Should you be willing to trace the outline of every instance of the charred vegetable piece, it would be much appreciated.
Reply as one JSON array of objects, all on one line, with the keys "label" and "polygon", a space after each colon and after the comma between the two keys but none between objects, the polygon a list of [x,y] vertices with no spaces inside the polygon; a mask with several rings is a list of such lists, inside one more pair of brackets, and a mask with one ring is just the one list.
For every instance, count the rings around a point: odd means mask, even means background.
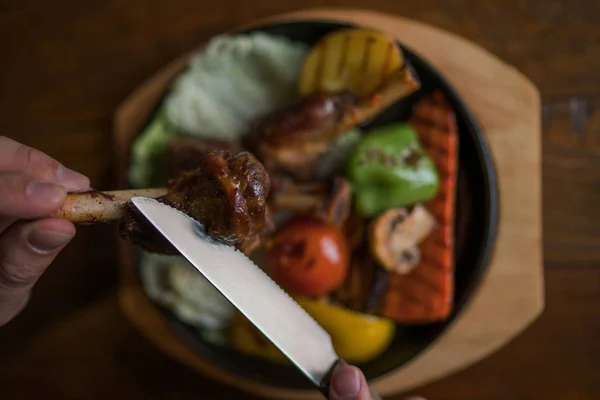
[{"label": "charred vegetable piece", "polygon": [[330,183],[326,200],[323,202],[317,210],[317,215],[327,223],[341,227],[346,223],[350,215],[352,197],[351,188],[347,180],[341,177],[335,177]]},{"label": "charred vegetable piece", "polygon": [[350,215],[351,209],[352,195],[350,186],[347,180],[344,178],[336,176],[331,180],[314,184],[304,183],[299,184],[291,182],[280,185],[278,193],[274,193],[269,200],[270,207],[275,210],[282,210],[291,211],[296,213],[313,214],[327,223],[342,227]]},{"label": "charred vegetable piece", "polygon": [[387,270],[400,274],[406,274],[412,271],[421,259],[418,246],[421,242],[434,228],[436,224],[434,219],[422,205],[416,205],[410,213],[405,209],[391,209],[378,216],[371,224],[369,232],[369,246],[372,254],[381,266]]},{"label": "charred vegetable piece", "polygon": [[276,233],[273,239],[268,245],[268,252],[267,256],[270,274],[277,283],[290,293],[312,297],[324,296],[339,287],[345,279],[349,261],[349,250],[347,240],[340,229],[317,218],[309,216],[298,216],[285,223]]},{"label": "charred vegetable piece", "polygon": [[299,83],[299,91],[301,95],[306,95],[321,91],[332,92],[346,89],[350,90],[359,97],[370,95],[388,80],[392,74],[402,67],[404,63],[402,53],[392,40],[382,33],[366,29],[341,29],[325,36],[314,46],[304,63]]},{"label": "charred vegetable piece", "polygon": [[310,213],[319,207],[326,199],[326,191],[325,186],[321,184],[317,185],[299,185],[291,183],[285,186],[280,186],[279,190],[269,198],[269,206],[271,210],[282,210],[291,211],[297,213]]},{"label": "charred vegetable piece", "polygon": [[459,145],[454,113],[440,92],[436,92],[432,96],[419,101],[413,109],[413,117],[410,122],[418,132],[424,147],[432,157],[440,174],[441,188],[435,197],[424,205],[437,221],[437,226],[420,245],[421,261],[413,271],[406,275],[390,274],[389,281],[382,310],[380,314],[389,317],[402,324],[422,324],[445,320],[449,316],[452,309],[454,263],[454,229],[458,158],[458,149]]},{"label": "charred vegetable piece", "polygon": [[357,249],[363,245],[368,225],[368,220],[354,210],[351,213],[344,226],[344,231],[348,237],[349,243],[352,249]]},{"label": "charred vegetable piece", "polygon": [[[256,247],[260,241],[260,234],[270,227],[266,205],[266,201],[270,188],[270,179],[263,166],[250,153],[244,152],[234,155],[228,152],[209,152],[203,156],[196,170],[184,173],[180,177],[169,182],[167,194],[156,199],[179,210],[203,224],[209,234],[247,253]],[[131,203],[121,224],[121,236],[149,251],[170,254],[179,253],[150,225]]]},{"label": "charred vegetable piece", "polygon": [[343,285],[336,290],[332,297],[334,299],[348,309],[359,312],[365,312],[367,301],[371,293],[374,282],[376,266],[374,262],[368,255],[361,251],[353,254],[352,260],[345,279]]},{"label": "charred vegetable piece", "polygon": [[380,311],[382,305],[385,300],[391,274],[385,270],[380,268],[375,268],[373,275],[373,282],[370,288],[370,291],[365,304],[365,312],[377,315]]},{"label": "charred vegetable piece", "polygon": [[368,133],[356,147],[348,162],[348,174],[354,192],[357,209],[366,216],[373,216],[389,208],[401,207],[431,199],[435,196],[439,188],[439,180],[435,165],[421,146],[416,131],[407,124],[396,124],[380,128]]}]

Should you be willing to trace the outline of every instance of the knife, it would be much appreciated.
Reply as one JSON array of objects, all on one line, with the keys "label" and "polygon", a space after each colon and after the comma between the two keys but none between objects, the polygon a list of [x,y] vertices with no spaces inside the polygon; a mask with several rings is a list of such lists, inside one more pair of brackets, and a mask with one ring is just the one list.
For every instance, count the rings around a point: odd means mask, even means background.
[{"label": "knife", "polygon": [[[346,362],[338,357],[333,347],[331,337],[316,321],[248,257],[238,250],[213,238],[206,233],[202,224],[179,211],[154,199],[143,197],[134,197],[131,202],[165,238],[221,293],[273,343],[321,392],[325,398],[329,398],[330,383],[333,372]],[[382,399],[371,390],[372,400]]]}]

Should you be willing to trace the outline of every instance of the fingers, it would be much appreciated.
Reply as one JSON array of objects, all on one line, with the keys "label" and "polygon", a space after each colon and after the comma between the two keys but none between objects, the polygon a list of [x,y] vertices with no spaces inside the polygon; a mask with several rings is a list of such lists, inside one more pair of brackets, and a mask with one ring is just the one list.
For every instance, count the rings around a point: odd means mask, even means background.
[{"label": "fingers", "polygon": [[67,194],[64,188],[55,183],[45,181],[41,181],[23,173],[13,172],[0,172],[0,215],[9,217],[20,218],[36,218],[45,216],[61,207],[65,200]]},{"label": "fingers", "polygon": [[68,191],[73,192],[89,189],[90,182],[88,178],[63,166],[57,161],[45,154],[8,138],[0,136],[0,327],[21,311],[27,303],[31,289],[37,280],[63,247],[71,240],[75,233],[75,227],[71,222],[61,219],[44,219],[33,222],[24,222],[18,220],[43,218],[59,209],[65,201]]},{"label": "fingers", "polygon": [[0,234],[12,224],[19,219],[24,218],[26,219],[44,217],[60,208],[66,198],[66,193],[65,189],[57,184],[45,181],[39,181],[25,174],[16,172],[0,172]]},{"label": "fingers", "polygon": [[75,227],[70,221],[59,219],[46,219],[28,223],[23,222],[15,223],[0,236],[0,327],[20,312],[27,302],[30,290],[48,266],[54,259],[59,252],[72,238],[75,234]]},{"label": "fingers", "polygon": [[16,316],[25,308],[29,301],[31,293],[31,290],[24,293],[15,293],[5,299],[0,297],[0,328],[4,325],[10,321]]},{"label": "fingers", "polygon": [[370,400],[369,389],[365,378],[362,372],[356,367],[348,365],[343,365],[338,367],[335,373],[332,377],[331,384],[331,400]]},{"label": "fingers", "polygon": [[71,170],[63,166],[57,161],[45,154],[39,151],[24,145],[6,137],[0,135],[0,171],[17,172],[22,172],[37,178],[57,183],[64,187],[67,191],[78,191],[88,189],[90,185],[89,179],[80,173]]}]

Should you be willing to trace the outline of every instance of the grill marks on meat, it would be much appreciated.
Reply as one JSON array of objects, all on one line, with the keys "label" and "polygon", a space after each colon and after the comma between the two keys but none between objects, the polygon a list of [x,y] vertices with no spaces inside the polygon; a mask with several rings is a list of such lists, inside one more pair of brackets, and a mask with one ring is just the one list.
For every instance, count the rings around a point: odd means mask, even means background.
[{"label": "grill marks on meat", "polygon": [[329,94],[317,93],[306,97],[290,107],[265,118],[248,138],[248,147],[254,150],[265,166],[272,173],[286,173],[300,180],[308,180],[313,177],[317,160],[325,153],[333,140],[343,133],[344,127],[342,122],[353,111],[356,104],[356,99],[350,91],[343,91],[338,93]]},{"label": "grill marks on meat", "polygon": [[422,259],[412,272],[406,275],[390,274],[389,285],[384,298],[381,314],[402,324],[417,324],[430,323],[445,320],[452,311],[454,264],[454,227],[459,143],[455,113],[440,90],[431,95],[420,100],[413,108],[413,115],[409,122],[417,131],[421,142],[434,161],[440,174],[441,189],[436,196],[423,206],[433,215],[439,224],[420,245]]},{"label": "grill marks on meat", "polygon": [[[271,228],[266,206],[266,202],[270,189],[270,181],[269,176],[263,166],[254,156],[247,152],[242,152],[235,155],[227,151],[210,151],[199,156],[198,166],[195,170],[182,172],[179,176],[169,182],[167,195],[157,198],[157,200],[181,211],[203,224],[208,234],[215,238],[234,246],[244,252],[248,253],[260,244],[260,233]],[[133,205],[129,205],[124,219],[121,225],[121,236],[148,251],[174,255],[178,253],[146,220]]]}]

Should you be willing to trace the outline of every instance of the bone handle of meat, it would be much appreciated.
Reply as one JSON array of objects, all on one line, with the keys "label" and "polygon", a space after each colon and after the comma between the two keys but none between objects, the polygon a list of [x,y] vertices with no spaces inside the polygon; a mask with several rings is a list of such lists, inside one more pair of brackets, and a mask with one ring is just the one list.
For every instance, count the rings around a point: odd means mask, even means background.
[{"label": "bone handle of meat", "polygon": [[420,84],[414,77],[408,68],[403,68],[397,72],[378,90],[373,94],[362,100],[356,109],[346,115],[340,125],[340,131],[344,132],[365,121],[372,119],[383,110],[395,102],[409,95],[419,89]]},{"label": "bone handle of meat", "polygon": [[75,193],[69,193],[66,200],[61,209],[51,215],[51,217],[62,218],[78,223],[106,222],[118,220],[124,216],[125,206],[132,198],[138,196],[156,198],[166,194],[166,188],[153,188],[149,189],[139,189],[103,192],[94,190],[90,191]]}]

